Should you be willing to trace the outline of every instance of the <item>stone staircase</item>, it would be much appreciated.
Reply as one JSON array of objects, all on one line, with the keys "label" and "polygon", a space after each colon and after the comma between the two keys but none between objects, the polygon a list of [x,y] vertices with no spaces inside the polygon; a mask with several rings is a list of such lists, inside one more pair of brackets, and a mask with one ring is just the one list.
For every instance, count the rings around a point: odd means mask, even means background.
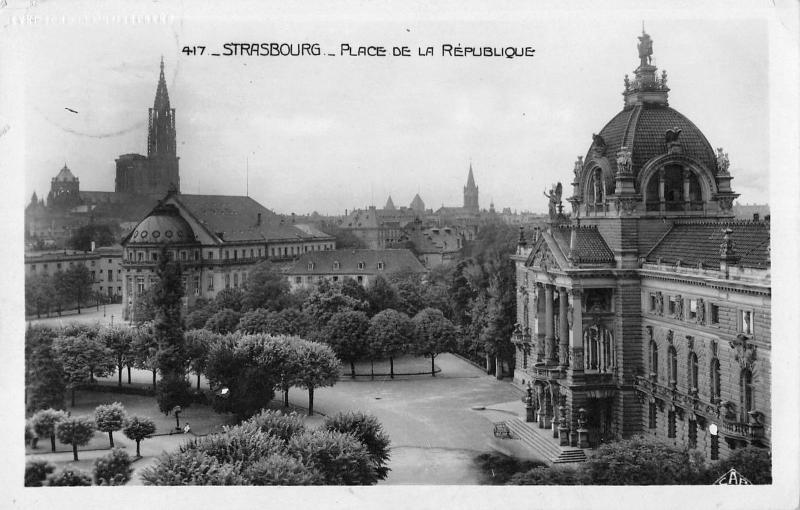
[{"label": "stone staircase", "polygon": [[516,417],[507,420],[504,422],[511,432],[512,438],[517,438],[534,450],[542,455],[547,462],[554,464],[559,464],[583,462],[587,459],[584,450],[576,447],[562,447],[557,444],[557,440],[552,438],[552,429],[535,429],[539,424],[529,424]]}]

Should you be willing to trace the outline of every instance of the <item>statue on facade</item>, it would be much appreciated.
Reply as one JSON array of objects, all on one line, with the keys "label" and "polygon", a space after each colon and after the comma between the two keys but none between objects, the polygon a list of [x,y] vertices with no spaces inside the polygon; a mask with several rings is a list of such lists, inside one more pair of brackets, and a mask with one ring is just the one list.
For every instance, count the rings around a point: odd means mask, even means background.
[{"label": "statue on facade", "polygon": [[640,41],[637,46],[639,54],[640,62],[641,66],[649,65],[652,61],[653,47],[653,43],[651,38],[643,29],[642,35],[638,37],[639,41]]},{"label": "statue on facade", "polygon": [[550,220],[551,219],[555,219],[557,215],[558,205],[561,204],[562,188],[562,184],[559,182],[552,186],[549,193],[545,191],[543,195],[549,199],[548,210]]},{"label": "statue on facade", "polygon": [[719,173],[727,176],[730,164],[729,160],[728,153],[724,152],[723,148],[719,147],[717,150],[717,156],[716,156]]},{"label": "statue on facade", "polygon": [[675,318],[680,319],[678,320],[683,320],[684,316],[683,305],[683,299],[681,295],[676,295],[675,297],[674,314]]},{"label": "statue on facade", "polygon": [[658,315],[662,315],[663,313],[663,295],[661,292],[657,292],[655,298],[655,310]]},{"label": "statue on facade", "polygon": [[573,170],[574,172],[575,182],[579,181],[580,175],[582,171],[583,165],[583,156],[578,156],[576,161],[575,161]]},{"label": "statue on facade", "polygon": [[705,305],[704,300],[701,298],[697,300],[696,307],[696,319],[699,324],[705,324]]},{"label": "statue on facade", "polygon": [[628,148],[623,146],[617,153],[617,157],[616,160],[618,173],[623,175],[631,173],[632,159],[632,152]]}]

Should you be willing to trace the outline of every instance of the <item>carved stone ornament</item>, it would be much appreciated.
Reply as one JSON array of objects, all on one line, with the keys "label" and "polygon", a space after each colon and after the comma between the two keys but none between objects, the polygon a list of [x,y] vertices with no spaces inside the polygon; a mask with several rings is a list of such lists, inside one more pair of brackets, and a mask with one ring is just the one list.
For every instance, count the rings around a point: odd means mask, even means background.
[{"label": "carved stone ornament", "polygon": [[705,325],[705,304],[703,299],[699,298],[696,303],[696,319],[698,324]]},{"label": "carved stone ornament", "polygon": [[674,317],[682,321],[684,317],[683,303],[683,299],[680,294],[675,296],[675,312]]},{"label": "carved stone ornament", "polygon": [[687,334],[686,338],[687,344],[689,351],[693,351],[694,349],[695,340],[693,336]]},{"label": "carved stone ornament", "polygon": [[637,200],[631,197],[622,197],[618,199],[618,203],[621,211],[627,215],[631,215],[635,211]]},{"label": "carved stone ornament", "polygon": [[596,155],[601,156],[605,154],[607,146],[605,141],[603,137],[597,134],[593,134],[593,146],[592,144],[593,151]]},{"label": "carved stone ornament", "polygon": [[757,347],[749,343],[747,336],[743,334],[739,334],[735,339],[729,342],[731,348],[735,350],[734,359],[739,362],[741,368],[752,370],[757,356]]},{"label": "carved stone ornament", "polygon": [[679,138],[682,131],[679,127],[675,127],[671,129],[668,129],[665,133],[665,142],[668,154],[676,154],[682,152],[681,145]]},{"label": "carved stone ornament", "polygon": [[730,196],[726,196],[724,197],[718,197],[718,199],[717,200],[722,210],[727,211],[731,210],[733,204],[734,198],[735,197]]},{"label": "carved stone ornament", "polygon": [[719,174],[724,175],[729,175],[729,169],[730,163],[728,153],[724,152],[723,147],[717,148],[717,153],[716,157]]},{"label": "carved stone ornament", "polygon": [[576,370],[582,370],[584,367],[583,347],[576,347],[572,349],[571,356],[571,367]]},{"label": "carved stone ornament", "polygon": [[573,328],[574,316],[574,305],[570,304],[567,311],[567,316],[568,326],[570,330]]},{"label": "carved stone ornament", "polygon": [[673,345],[674,338],[674,334],[673,330],[667,330],[666,337],[666,339],[669,345]]},{"label": "carved stone ornament", "polygon": [[623,146],[616,154],[616,160],[618,173],[622,175],[630,175],[632,168],[632,152],[628,148]]}]

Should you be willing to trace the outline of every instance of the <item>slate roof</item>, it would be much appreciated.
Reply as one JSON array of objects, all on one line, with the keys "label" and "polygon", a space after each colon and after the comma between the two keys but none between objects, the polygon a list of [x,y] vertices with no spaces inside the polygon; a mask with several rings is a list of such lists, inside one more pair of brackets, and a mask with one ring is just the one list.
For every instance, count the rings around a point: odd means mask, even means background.
[{"label": "slate roof", "polygon": [[[298,260],[285,272],[289,275],[317,275],[321,274],[340,275],[392,273],[402,271],[410,271],[414,273],[426,273],[427,271],[409,249],[394,249],[376,250],[360,249],[358,250],[335,250],[308,252],[300,256]],[[378,262],[383,262],[385,267],[381,270],[378,269]],[[359,262],[364,262],[364,269],[358,269]],[[334,261],[339,263],[338,269],[334,269]],[[309,270],[309,263],[313,263],[313,267]]]},{"label": "slate roof", "polygon": [[647,262],[656,262],[660,259],[662,263],[673,264],[680,260],[682,265],[695,266],[701,262],[705,268],[719,269],[720,265],[720,248],[723,238],[723,230],[729,227],[732,231],[731,236],[734,242],[735,253],[740,259],[739,264],[744,267],[765,269],[770,267],[770,223],[763,221],[691,221],[675,223],[671,229],[658,244],[646,256]]},{"label": "slate roof", "polygon": [[54,179],[59,182],[73,182],[77,180],[77,179],[72,173],[69,168],[65,164],[63,168],[62,168]]},{"label": "slate roof", "polygon": [[[222,239],[227,242],[243,242],[273,240],[302,240],[318,238],[333,239],[333,237],[310,228],[305,229],[286,223],[280,217],[251,198],[246,196],[200,195],[177,194],[170,198],[185,208],[194,219],[215,235],[222,234]],[[261,213],[261,223],[258,224],[258,213]]]},{"label": "slate roof", "polygon": [[[616,154],[622,146],[626,146],[632,151],[633,171],[636,176],[646,162],[653,158],[667,153],[665,138],[666,131],[676,127],[682,130],[678,140],[681,143],[683,154],[699,161],[715,175],[717,171],[716,156],[709,142],[700,130],[687,118],[678,111],[666,106],[646,104],[626,108],[611,119],[599,133],[605,142],[607,147],[605,153],[612,170],[611,175],[616,174]],[[586,155],[586,161],[591,159],[594,142]]]},{"label": "slate roof", "polygon": [[[563,227],[556,227],[552,229],[552,236],[562,253],[567,257],[578,263],[614,263],[614,255],[595,226],[565,226]],[[576,234],[575,244],[570,251],[571,232],[574,230]]]}]

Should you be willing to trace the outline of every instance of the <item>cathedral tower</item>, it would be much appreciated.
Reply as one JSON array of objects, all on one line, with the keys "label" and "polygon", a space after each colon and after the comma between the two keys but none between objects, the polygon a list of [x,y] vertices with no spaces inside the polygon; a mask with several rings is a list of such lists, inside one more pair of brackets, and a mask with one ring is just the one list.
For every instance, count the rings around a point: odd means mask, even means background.
[{"label": "cathedral tower", "polygon": [[468,178],[467,183],[463,190],[463,208],[476,213],[479,212],[479,188],[476,186],[473,174],[472,164],[470,163]]}]

